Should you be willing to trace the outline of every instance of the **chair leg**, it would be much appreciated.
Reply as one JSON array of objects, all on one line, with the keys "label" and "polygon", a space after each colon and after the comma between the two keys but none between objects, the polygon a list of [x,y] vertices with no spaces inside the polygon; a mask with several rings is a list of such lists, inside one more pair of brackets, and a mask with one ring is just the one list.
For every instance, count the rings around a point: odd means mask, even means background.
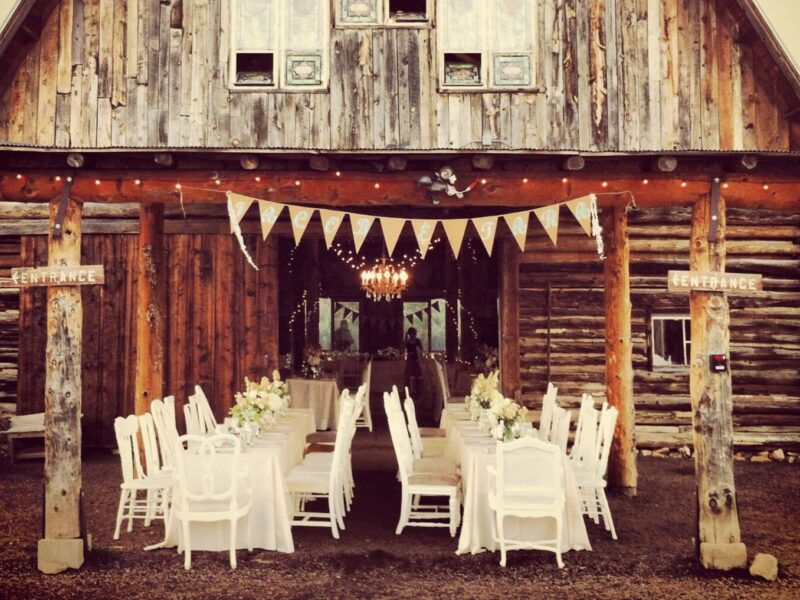
[{"label": "chair leg", "polygon": [[146,490],[146,509],[144,523],[144,527],[149,527],[154,517],[154,508],[155,502],[153,497],[155,493],[155,490]]},{"label": "chair leg", "polygon": [[138,501],[138,490],[128,490],[128,511],[127,515],[128,517],[128,521],[127,532],[132,532],[134,515],[134,508]]},{"label": "chair leg", "polygon": [[500,566],[505,567],[507,563],[507,553],[505,545],[505,537],[504,532],[503,519],[502,514],[498,511],[496,515],[497,527],[500,546],[501,554]]},{"label": "chair leg", "polygon": [[450,531],[451,537],[455,537],[459,519],[459,503],[458,498],[456,493],[453,493],[449,498],[450,527]]},{"label": "chair leg", "polygon": [[563,523],[561,518],[556,518],[556,547],[555,552],[556,554],[557,564],[559,568],[563,568],[564,564],[561,555],[561,544],[563,529]]},{"label": "chair leg", "polygon": [[236,569],[237,565],[236,554],[236,539],[237,519],[231,519],[230,524],[230,548],[229,552],[230,556],[230,565],[232,569]]},{"label": "chair leg", "polygon": [[122,489],[120,495],[120,499],[117,513],[115,529],[113,539],[118,541],[120,534],[120,529],[123,518],[125,502],[129,491]]},{"label": "chair leg", "polygon": [[329,494],[328,499],[328,507],[332,534],[335,539],[339,539],[339,532],[337,526],[338,515],[337,514],[338,512],[336,508],[336,500],[334,495]]},{"label": "chair leg", "polygon": [[184,566],[185,570],[191,570],[191,555],[190,532],[189,522],[185,520],[182,520],[183,541],[184,553]]},{"label": "chair leg", "polygon": [[408,523],[411,506],[411,494],[407,493],[406,490],[403,490],[401,505],[400,515],[396,531],[397,535],[401,534],[403,529]]},{"label": "chair leg", "polygon": [[613,522],[609,505],[603,488],[599,488],[597,493],[599,500],[605,526],[606,530],[611,532],[612,539],[617,540],[617,536]]}]

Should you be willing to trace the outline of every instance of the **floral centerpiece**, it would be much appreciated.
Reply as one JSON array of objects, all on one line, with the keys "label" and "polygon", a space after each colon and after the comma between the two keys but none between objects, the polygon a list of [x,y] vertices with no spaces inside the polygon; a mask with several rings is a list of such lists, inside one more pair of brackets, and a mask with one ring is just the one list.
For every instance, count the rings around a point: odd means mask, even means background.
[{"label": "floral centerpiece", "polygon": [[318,379],[322,373],[321,362],[322,364],[322,349],[317,345],[309,345],[304,351],[304,361],[302,367],[302,374],[305,378],[312,379]]},{"label": "floral centerpiece", "polygon": [[235,404],[231,409],[230,413],[240,427],[251,423],[265,429],[276,423],[276,417],[288,408],[290,400],[287,384],[281,380],[280,373],[276,369],[272,375],[272,380],[263,376],[259,382],[252,381],[245,377],[245,391],[235,393]]},{"label": "floral centerpiece", "polygon": [[497,369],[499,364],[498,359],[498,351],[496,347],[493,347],[483,343],[478,349],[478,355],[475,366],[485,374],[491,373]]},{"label": "floral centerpiece", "polygon": [[499,390],[499,371],[494,371],[487,376],[479,374],[474,381],[469,395],[465,397],[465,402],[471,415],[473,420],[478,420],[483,412],[489,410],[493,400],[502,399],[503,395]]},{"label": "floral centerpiece", "polygon": [[388,347],[378,350],[375,357],[379,360],[389,361],[392,360],[402,360],[402,355],[400,350],[389,345]]},{"label": "floral centerpiece", "polygon": [[500,441],[510,441],[522,437],[525,429],[525,416],[528,410],[512,400],[513,399],[502,397],[493,399],[489,411],[485,414],[486,427],[494,438]]}]

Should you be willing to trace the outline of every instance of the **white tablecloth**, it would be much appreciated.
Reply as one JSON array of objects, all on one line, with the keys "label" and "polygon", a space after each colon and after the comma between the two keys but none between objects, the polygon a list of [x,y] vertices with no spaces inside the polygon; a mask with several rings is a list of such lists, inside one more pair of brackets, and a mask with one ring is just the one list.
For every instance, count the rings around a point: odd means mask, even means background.
[{"label": "white tablecloth", "polygon": [[292,408],[309,408],[313,411],[316,424],[319,430],[336,429],[337,423],[339,392],[338,386],[335,380],[288,379],[288,383]]},{"label": "white tablecloth", "polygon": [[[306,435],[315,431],[314,415],[310,409],[293,408],[268,431],[242,452],[240,467],[242,471],[247,473],[252,493],[253,503],[249,514],[239,521],[237,532],[237,548],[246,548],[248,532],[252,547],[291,553],[295,550],[291,530],[292,506],[285,482],[285,476],[293,466],[302,462]],[[222,551],[228,548],[229,527],[226,522],[192,523],[190,533],[192,550]],[[166,532],[164,546],[177,546],[181,535],[180,522],[173,520],[170,529]],[[225,454],[220,454],[218,469],[226,469]]]},{"label": "white tablecloth", "polygon": [[[496,444],[487,436],[477,434],[475,425],[462,407],[450,407],[443,412],[441,423],[447,432],[447,454],[461,465],[463,500],[462,522],[457,554],[478,553],[486,549],[494,551],[500,546],[494,541],[493,528],[494,514],[488,503],[489,480],[488,465],[495,465]],[[591,549],[581,511],[578,490],[570,464],[565,460],[566,507],[563,522],[562,551]],[[505,522],[505,533],[508,538],[531,540],[554,538],[555,523],[548,519],[519,519],[508,517]]]}]

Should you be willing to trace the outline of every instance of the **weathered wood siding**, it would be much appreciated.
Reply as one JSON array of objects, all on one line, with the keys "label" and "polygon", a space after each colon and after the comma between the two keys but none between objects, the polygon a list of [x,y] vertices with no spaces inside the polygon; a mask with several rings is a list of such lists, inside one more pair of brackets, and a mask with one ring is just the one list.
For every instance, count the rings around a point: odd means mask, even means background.
[{"label": "weathered wood siding", "polygon": [[[727,224],[727,271],[763,273],[765,294],[757,296],[729,295],[731,359],[737,443],[758,444],[790,440],[800,445],[800,372],[797,361],[800,351],[800,216],[795,214],[729,210]],[[548,380],[559,386],[559,397],[576,405],[582,392],[604,397],[604,336],[605,330],[603,269],[594,252],[594,242],[563,214],[558,248],[553,248],[545,234],[534,228],[520,265],[520,351],[523,398],[538,408]],[[689,370],[652,370],[650,364],[650,315],[655,314],[689,315],[689,295],[667,293],[666,276],[669,269],[688,270],[691,209],[652,209],[629,212],[631,255],[631,282],[634,383],[638,444],[652,446],[691,442]]]},{"label": "weathered wood siding", "polygon": [[59,148],[149,148],[162,147],[361,150],[487,149],[674,150],[701,149],[790,150],[790,127],[776,69],[755,36],[740,36],[741,15],[732,16],[733,4],[719,0],[536,0],[537,15],[536,93],[437,93],[434,29],[334,29],[331,33],[329,90],[317,93],[228,92],[228,0],[186,0],[170,3],[139,0],[62,0],[44,24],[41,37],[22,58],[0,91],[0,140]]},{"label": "weathered wood siding", "polygon": [[[181,404],[197,383],[204,388],[219,419],[225,415],[232,402],[231,391],[237,388],[245,375],[261,376],[277,359],[277,299],[276,254],[274,244],[257,241],[255,236],[247,236],[247,242],[261,270],[257,272],[246,265],[233,237],[229,235],[199,235],[184,234],[166,236],[168,277],[167,322],[164,395],[173,394]],[[113,421],[116,416],[131,414],[134,408],[134,350],[137,235],[83,235],[82,264],[105,264],[106,281],[104,286],[87,286],[83,291],[84,310],[83,375],[83,431],[86,446],[111,446],[115,444]],[[45,288],[28,288],[19,295],[22,312],[19,329],[24,332],[19,348],[20,367],[18,412],[28,413],[42,410],[44,400]],[[26,235],[22,240],[22,263],[31,266],[45,264],[47,253],[47,237]],[[269,366],[263,355],[269,355]]]},{"label": "weathered wood siding", "polygon": [[[16,402],[16,395],[18,367],[17,362],[17,352],[19,341],[19,296],[17,290],[12,288],[0,288],[0,402]],[[17,236],[0,238],[0,277],[9,277],[11,268],[20,266],[20,238]]]}]

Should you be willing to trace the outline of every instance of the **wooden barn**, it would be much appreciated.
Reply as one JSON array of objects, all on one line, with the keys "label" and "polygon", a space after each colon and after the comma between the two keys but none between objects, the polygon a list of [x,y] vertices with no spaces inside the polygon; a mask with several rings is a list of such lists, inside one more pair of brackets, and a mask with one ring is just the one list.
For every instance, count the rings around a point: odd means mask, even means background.
[{"label": "wooden barn", "polygon": [[[271,371],[312,343],[331,344],[331,328],[340,318],[359,325],[357,349],[370,353],[401,344],[404,328],[416,322],[451,365],[473,363],[482,345],[498,348],[504,392],[536,408],[549,380],[559,386],[561,402],[577,404],[585,391],[621,407],[615,470],[617,483],[636,488],[635,449],[689,445],[707,417],[733,426],[736,447],[800,445],[800,77],[752,0],[165,0],[20,0],[0,36],[0,275],[8,279],[11,268],[53,265],[103,265],[104,284],[48,288],[7,283],[0,291],[0,399],[26,414],[64,401],[54,373],[73,386],[70,418],[80,419],[84,446],[113,446],[113,417],[147,409],[150,400],[172,393],[182,400],[199,382],[220,414],[226,413],[243,378]],[[355,269],[385,254],[386,219],[401,219],[392,258],[408,260],[412,283],[400,302],[367,301]],[[669,271],[736,275],[760,275],[760,288],[721,293],[692,278],[668,287]],[[267,231],[257,210],[236,217],[253,269],[232,232],[231,197],[289,207]],[[595,201],[603,231],[599,239],[573,209],[578,198]],[[317,209],[350,215],[332,239]],[[723,373],[710,375],[709,355],[725,354]],[[506,216],[526,215],[522,241]],[[459,254],[447,225],[462,222]],[[434,227],[423,248],[418,221]],[[490,220],[490,245],[479,228],[483,218]],[[69,353],[65,366],[53,357],[58,347]],[[363,233],[354,226],[356,216],[370,221]],[[299,235],[295,215],[307,209]]]}]

